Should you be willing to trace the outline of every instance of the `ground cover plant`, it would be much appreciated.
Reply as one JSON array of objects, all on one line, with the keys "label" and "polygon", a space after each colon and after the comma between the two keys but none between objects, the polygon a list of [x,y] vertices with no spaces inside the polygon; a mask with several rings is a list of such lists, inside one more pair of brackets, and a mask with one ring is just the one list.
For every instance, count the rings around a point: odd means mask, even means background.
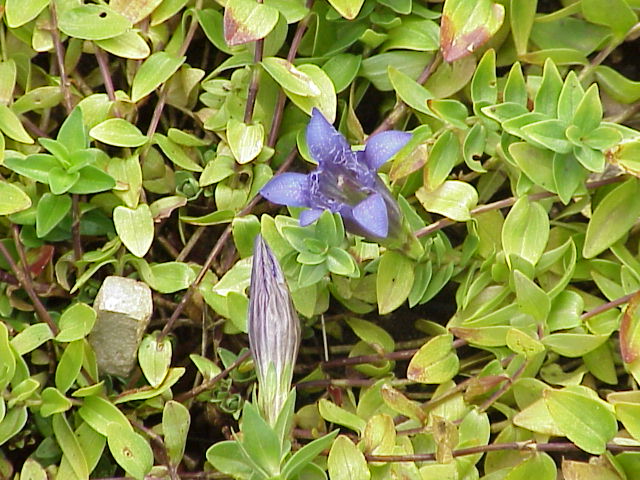
[{"label": "ground cover plant", "polygon": [[[637,60],[639,0],[109,0],[1,0],[0,43],[0,477],[27,480],[105,478],[274,479],[629,480],[640,478],[640,237],[637,224],[640,217],[640,73]],[[134,346],[131,366],[105,367],[98,333],[105,295],[97,292],[111,281],[126,283],[124,298],[135,298],[136,287],[147,290],[154,312],[144,333],[106,326],[106,336]]]}]

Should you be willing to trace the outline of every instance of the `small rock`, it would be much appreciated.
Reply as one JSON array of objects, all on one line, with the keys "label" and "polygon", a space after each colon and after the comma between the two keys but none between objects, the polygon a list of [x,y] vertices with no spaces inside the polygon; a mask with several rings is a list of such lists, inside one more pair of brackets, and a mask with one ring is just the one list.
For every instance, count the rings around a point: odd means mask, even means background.
[{"label": "small rock", "polygon": [[153,308],[151,290],[145,283],[124,277],[110,276],[105,279],[95,299],[93,306],[97,313],[96,323],[89,337],[89,341],[95,352],[99,369],[105,373],[127,377],[136,363],[138,349],[143,335],[149,323]]}]

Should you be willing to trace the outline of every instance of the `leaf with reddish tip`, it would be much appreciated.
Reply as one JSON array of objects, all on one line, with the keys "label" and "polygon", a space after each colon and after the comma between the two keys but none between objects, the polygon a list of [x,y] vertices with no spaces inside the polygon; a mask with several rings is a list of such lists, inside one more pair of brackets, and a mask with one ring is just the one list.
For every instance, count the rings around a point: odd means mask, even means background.
[{"label": "leaf with reddish tip", "polygon": [[279,11],[268,5],[260,4],[253,0],[229,0],[226,4],[223,23],[225,40],[229,46],[241,45],[261,39],[267,36],[275,26],[278,20]]},{"label": "leaf with reddish tip", "polygon": [[449,63],[468,56],[484,44],[496,33],[503,23],[505,12],[504,7],[489,0],[447,0],[444,7],[441,24],[440,37],[440,45],[444,59]]},{"label": "leaf with reddish tip", "polygon": [[628,364],[634,362],[638,359],[640,352],[640,323],[640,312],[638,312],[638,308],[640,300],[640,294],[636,294],[631,300],[625,312],[620,325],[619,335],[620,341],[620,351],[623,361]]}]

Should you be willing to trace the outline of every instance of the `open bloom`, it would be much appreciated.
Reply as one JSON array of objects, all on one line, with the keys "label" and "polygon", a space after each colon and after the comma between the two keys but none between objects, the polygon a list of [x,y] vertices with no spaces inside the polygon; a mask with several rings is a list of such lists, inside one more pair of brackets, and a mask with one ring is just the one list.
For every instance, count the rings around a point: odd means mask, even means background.
[{"label": "open bloom", "polygon": [[343,136],[330,124],[318,110],[314,109],[306,131],[306,139],[310,154],[318,163],[318,168],[308,175],[297,173],[283,173],[270,180],[261,190],[261,194],[273,203],[298,207],[310,207],[300,214],[300,225],[305,226],[312,223],[326,210],[340,214],[348,231],[379,241],[399,235],[402,223],[400,210],[395,200],[377,174],[378,169],[407,143],[411,137],[409,133],[397,131],[382,132],[369,138],[363,151],[354,151]]},{"label": "open bloom", "polygon": [[248,321],[248,330],[250,349],[254,360],[258,382],[258,405],[266,420],[273,426],[286,400],[290,390],[293,372],[301,336],[299,321],[281,268],[275,256],[262,237],[258,235],[255,242],[250,287],[250,297]]}]

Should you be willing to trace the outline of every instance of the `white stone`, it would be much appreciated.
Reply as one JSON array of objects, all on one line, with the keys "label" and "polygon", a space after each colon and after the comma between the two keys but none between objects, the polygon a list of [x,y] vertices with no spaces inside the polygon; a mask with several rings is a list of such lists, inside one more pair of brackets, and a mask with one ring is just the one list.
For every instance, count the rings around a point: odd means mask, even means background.
[{"label": "white stone", "polygon": [[136,363],[138,348],[151,317],[153,307],[151,290],[145,283],[124,277],[110,276],[105,279],[95,299],[93,306],[97,313],[96,323],[89,337],[89,341],[96,354],[98,366],[101,372],[124,377],[128,376]]}]

